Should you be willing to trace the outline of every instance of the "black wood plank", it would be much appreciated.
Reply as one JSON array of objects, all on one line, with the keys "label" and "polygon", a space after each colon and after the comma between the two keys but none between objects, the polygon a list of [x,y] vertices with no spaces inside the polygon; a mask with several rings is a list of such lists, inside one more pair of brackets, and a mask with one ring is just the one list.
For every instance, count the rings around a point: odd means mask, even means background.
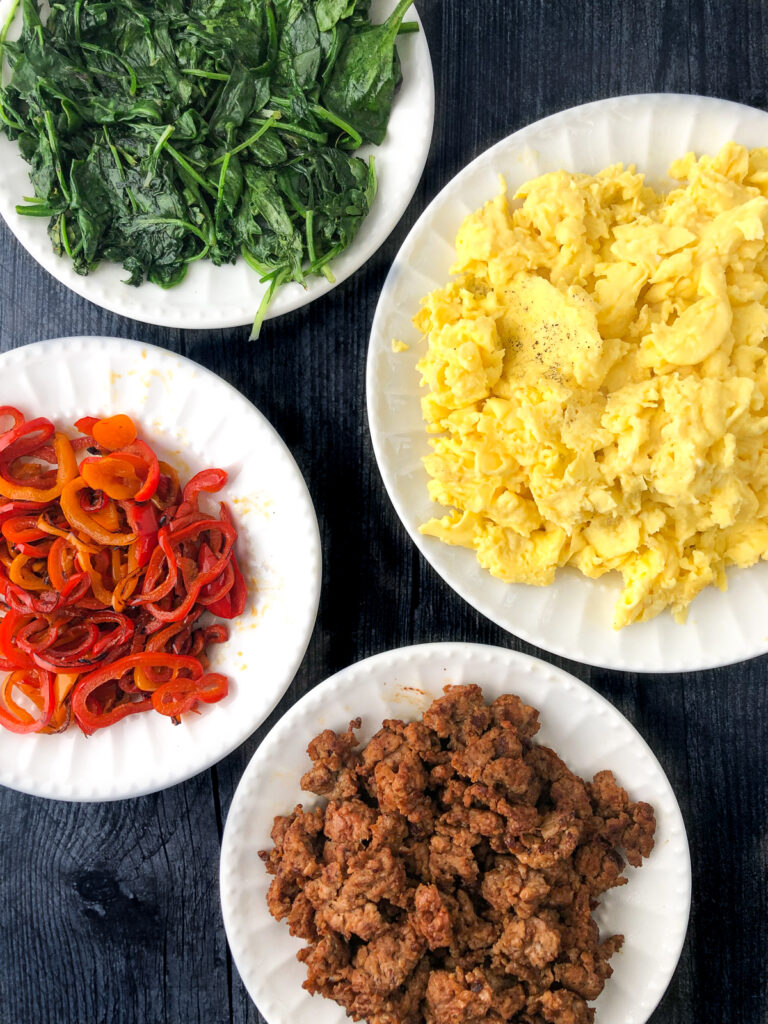
[{"label": "black wood plank", "polygon": [[0,1020],[25,1024],[182,1024],[250,1024],[261,1019],[245,992],[227,953],[218,903],[217,870],[221,825],[244,767],[266,731],[301,694],[353,660],[402,644],[448,639],[494,643],[540,655],[572,672],[606,695],[639,729],[657,754],[677,792],[689,830],[694,868],[694,902],[691,928],[679,969],[653,1024],[762,1024],[768,1020],[768,901],[766,897],[768,805],[766,659],[714,672],[651,678],[592,669],[541,653],[494,627],[455,596],[413,549],[386,496],[375,466],[365,420],[364,360],[375,303],[394,254],[425,204],[476,154],[519,127],[563,108],[611,95],[653,91],[700,92],[765,107],[768,14],[762,0],[636,0],[632,4],[598,0],[423,0],[418,4],[430,42],[437,86],[437,117],[432,152],[416,198],[388,242],[359,274],[310,307],[268,325],[259,343],[248,345],[246,330],[185,333],[134,323],[93,307],[47,277],[0,224],[0,350],[48,337],[85,333],[134,337],[189,355],[235,384],[268,416],[294,452],[315,500],[324,543],[324,584],[317,627],[302,667],[279,707],[254,737],[212,771],[159,795],[117,805],[79,806],[41,801],[0,789]]}]

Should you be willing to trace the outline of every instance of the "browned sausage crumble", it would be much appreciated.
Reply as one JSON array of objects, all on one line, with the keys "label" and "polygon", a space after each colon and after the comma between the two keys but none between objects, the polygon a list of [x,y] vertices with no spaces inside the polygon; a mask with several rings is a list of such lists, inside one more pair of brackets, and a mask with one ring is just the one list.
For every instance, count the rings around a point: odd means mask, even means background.
[{"label": "browned sausage crumble", "polygon": [[273,878],[268,895],[269,911],[309,944],[297,956],[307,967],[306,989],[337,1001],[353,1019],[378,1024],[470,1024],[481,1022],[587,1024],[595,1014],[585,1001],[597,998],[612,970],[608,961],[624,940],[619,934],[601,942],[591,913],[603,891],[626,883],[620,847],[631,865],[638,866],[654,847],[655,818],[651,805],[631,802],[610,771],[599,772],[589,784],[574,775],[552,750],[531,741],[539,727],[537,711],[510,694],[487,706],[477,685],[447,687],[418,722],[387,721],[361,752],[354,735],[359,718],[342,735],[326,729],[308,745],[313,767],[300,781],[303,789],[327,798],[326,806],[274,818],[273,849],[260,854]]}]

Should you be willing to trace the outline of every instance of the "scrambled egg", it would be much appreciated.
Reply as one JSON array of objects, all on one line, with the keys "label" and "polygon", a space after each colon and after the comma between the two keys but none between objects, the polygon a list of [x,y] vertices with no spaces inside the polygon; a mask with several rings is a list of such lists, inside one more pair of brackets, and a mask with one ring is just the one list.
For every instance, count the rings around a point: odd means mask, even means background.
[{"label": "scrambled egg", "polygon": [[431,498],[452,511],[421,526],[422,532],[474,550],[481,565],[503,581],[550,585],[558,568],[569,564],[593,579],[616,569],[625,583],[614,613],[614,627],[650,618],[667,608],[682,622],[690,601],[708,584],[726,589],[726,569],[768,558],[768,151],[728,144],[714,157],[688,155],[672,164],[669,175],[681,184],[668,194],[655,193],[631,167],[612,166],[594,176],[556,171],[524,184],[512,209],[504,193],[467,218],[457,237],[456,279],[426,297],[414,323],[428,338],[428,351],[417,365],[428,392],[421,401],[433,452],[425,459]]}]

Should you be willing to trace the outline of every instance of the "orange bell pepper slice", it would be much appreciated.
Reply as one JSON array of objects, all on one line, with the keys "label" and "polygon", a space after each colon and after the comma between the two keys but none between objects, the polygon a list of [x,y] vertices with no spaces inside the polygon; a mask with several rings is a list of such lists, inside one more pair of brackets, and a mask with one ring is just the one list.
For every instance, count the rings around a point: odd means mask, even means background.
[{"label": "orange bell pepper slice", "polygon": [[115,455],[98,458],[87,458],[80,464],[80,474],[91,489],[101,491],[111,499],[120,501],[132,499],[142,486],[143,482],[136,472],[132,462]]},{"label": "orange bell pepper slice", "polygon": [[15,500],[38,502],[49,502],[60,496],[65,486],[71,481],[78,477],[78,469],[76,457],[69,439],[62,433],[56,432],[53,439],[53,445],[57,460],[56,481],[54,485],[44,489],[13,482],[0,474],[0,495]]},{"label": "orange bell pepper slice", "polygon": [[72,528],[80,531],[100,544],[108,546],[117,545],[126,546],[136,541],[136,535],[132,533],[111,532],[98,524],[91,515],[82,509],[78,496],[81,491],[89,486],[85,479],[80,476],[66,484],[61,494],[60,501],[62,512]]},{"label": "orange bell pepper slice", "polygon": [[44,591],[50,589],[49,584],[35,574],[34,572],[27,568],[27,563],[31,561],[42,561],[44,564],[46,560],[34,559],[30,556],[25,554],[19,554],[13,560],[10,565],[8,573],[10,580],[15,584],[22,587],[26,590],[37,591]]},{"label": "orange bell pepper slice", "polygon": [[124,414],[119,414],[98,420],[92,425],[92,435],[95,441],[104,448],[113,451],[133,444],[137,437],[137,429],[131,418]]}]

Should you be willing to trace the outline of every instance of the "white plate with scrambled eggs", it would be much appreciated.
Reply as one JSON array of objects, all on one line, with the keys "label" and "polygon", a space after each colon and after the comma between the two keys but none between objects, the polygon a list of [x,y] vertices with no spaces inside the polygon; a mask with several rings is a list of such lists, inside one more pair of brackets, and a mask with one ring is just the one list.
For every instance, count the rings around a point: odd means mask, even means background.
[{"label": "white plate with scrambled eggs", "polygon": [[415,225],[390,272],[374,321],[368,364],[368,409],[376,457],[394,505],[421,552],[460,596],[507,630],[555,654],[614,669],[654,672],[695,670],[739,661],[768,651],[768,374],[768,148],[768,113],[728,102],[692,96],[652,95],[615,98],[562,112],[519,131],[482,155],[446,187]]}]

